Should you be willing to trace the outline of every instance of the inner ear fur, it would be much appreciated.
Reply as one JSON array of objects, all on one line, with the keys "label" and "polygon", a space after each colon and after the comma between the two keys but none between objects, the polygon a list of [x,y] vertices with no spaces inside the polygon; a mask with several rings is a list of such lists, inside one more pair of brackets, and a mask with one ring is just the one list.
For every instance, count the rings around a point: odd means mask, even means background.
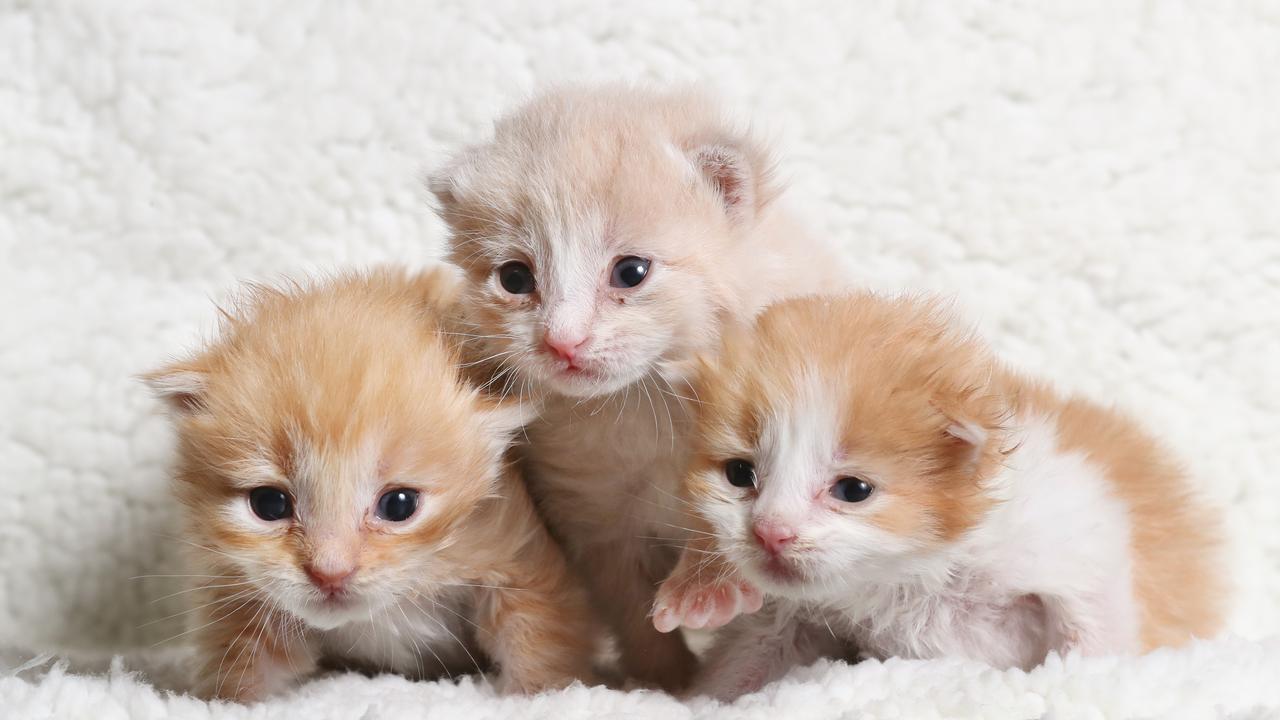
[{"label": "inner ear fur", "polygon": [[732,139],[723,139],[698,145],[690,153],[691,160],[700,176],[718,196],[727,215],[735,222],[751,222],[778,194],[774,178],[774,162],[759,144],[747,137]]},{"label": "inner ear fur", "polygon": [[148,386],[156,397],[163,402],[169,411],[181,416],[196,415],[207,411],[207,395],[208,371],[196,362],[178,362],[139,376],[142,382]]},{"label": "inner ear fur", "polygon": [[941,393],[933,399],[932,404],[944,419],[942,432],[954,451],[955,462],[964,468],[983,474],[1003,455],[1003,447],[1009,410],[988,388],[967,388],[959,391]]}]

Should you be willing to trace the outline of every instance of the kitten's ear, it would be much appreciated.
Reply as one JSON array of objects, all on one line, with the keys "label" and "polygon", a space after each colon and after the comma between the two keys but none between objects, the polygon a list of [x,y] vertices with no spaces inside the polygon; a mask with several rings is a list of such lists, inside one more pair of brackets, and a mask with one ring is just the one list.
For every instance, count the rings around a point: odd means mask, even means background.
[{"label": "kitten's ear", "polygon": [[452,158],[441,167],[427,175],[426,184],[428,189],[436,199],[445,214],[456,208],[467,185],[467,180],[471,173],[477,151],[472,148],[467,148]]},{"label": "kitten's ear", "polygon": [[140,378],[165,405],[169,411],[179,416],[189,416],[207,412],[207,392],[208,374],[206,370],[195,363],[181,362],[144,374]]},{"label": "kitten's ear", "polygon": [[976,453],[980,453],[987,445],[990,439],[990,434],[987,429],[975,422],[962,419],[952,419],[946,430],[946,434],[954,440],[970,448]]},{"label": "kitten's ear", "polygon": [[765,152],[748,141],[736,142],[723,142],[700,146],[692,152],[691,159],[700,175],[718,195],[728,216],[736,223],[750,222],[777,194],[773,184],[772,163]]},{"label": "kitten's ear", "polygon": [[975,469],[998,450],[998,439],[1001,435],[1003,412],[992,399],[982,399],[973,391],[967,391],[948,401],[935,401],[934,406],[944,416],[946,424],[944,430],[946,438],[955,451],[957,461],[962,465]]}]

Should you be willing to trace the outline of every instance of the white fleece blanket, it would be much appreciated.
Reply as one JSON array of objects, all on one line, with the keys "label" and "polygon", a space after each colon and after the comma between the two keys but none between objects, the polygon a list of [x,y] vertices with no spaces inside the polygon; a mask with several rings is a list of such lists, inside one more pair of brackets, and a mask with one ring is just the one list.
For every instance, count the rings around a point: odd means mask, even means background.
[{"label": "white fleece blanket", "polygon": [[[491,717],[1266,717],[1280,712],[1280,142],[1280,9],[1264,2],[855,2],[759,4],[662,0],[619,7],[580,0],[487,3],[396,1],[370,3],[0,2],[0,645],[0,717],[274,718]],[[548,82],[622,78],[659,82],[703,81],[719,89],[776,138],[795,199],[856,261],[859,278],[877,287],[928,289],[954,295],[1012,362],[1138,413],[1177,450],[1230,521],[1237,590],[1231,637],[1136,659],[1055,659],[1031,673],[995,671],[961,661],[818,664],[730,707],[678,702],[660,694],[580,688],[533,699],[497,699],[477,683],[410,683],[397,678],[329,677],[257,708],[204,703],[154,688],[180,688],[184,653],[178,584],[155,576],[175,572],[174,509],[164,477],[172,437],[134,375],[189,347],[213,326],[212,304],[239,280],[386,261],[422,263],[438,252],[442,229],[428,208],[418,176],[459,144],[481,138],[495,114]],[[30,654],[70,648],[89,653],[67,667]],[[127,658],[108,673],[105,658],[118,651]]]}]

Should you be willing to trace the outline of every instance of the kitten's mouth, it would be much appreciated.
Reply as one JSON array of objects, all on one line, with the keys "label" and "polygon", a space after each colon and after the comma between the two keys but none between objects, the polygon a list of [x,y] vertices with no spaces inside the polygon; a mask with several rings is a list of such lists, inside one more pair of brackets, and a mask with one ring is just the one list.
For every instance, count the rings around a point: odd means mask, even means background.
[{"label": "kitten's mouth", "polygon": [[569,363],[561,361],[551,365],[547,374],[549,380],[571,394],[577,394],[585,392],[589,394],[597,394],[601,385],[607,385],[611,379],[611,375],[599,366],[587,363]]},{"label": "kitten's mouth", "polygon": [[335,593],[328,593],[312,598],[294,612],[309,625],[321,630],[332,629],[364,616],[365,608],[360,598],[354,593],[347,591]]},{"label": "kitten's mouth", "polygon": [[586,397],[603,395],[621,391],[626,386],[641,379],[647,371],[648,365],[643,366],[647,369],[633,371],[627,367],[619,367],[608,358],[580,358],[571,363],[561,359],[552,359],[540,364],[539,373],[545,382],[549,383],[560,392],[568,395]]},{"label": "kitten's mouth", "polygon": [[566,364],[559,369],[558,374],[567,377],[574,377],[593,378],[598,376],[597,372],[587,367],[573,364]]},{"label": "kitten's mouth", "polygon": [[791,562],[779,557],[769,557],[759,563],[760,570],[763,575],[775,583],[786,585],[797,585],[805,580],[803,573]]},{"label": "kitten's mouth", "polygon": [[350,606],[352,602],[350,594],[343,592],[338,592],[325,595],[320,600],[318,604],[327,609],[340,609]]}]

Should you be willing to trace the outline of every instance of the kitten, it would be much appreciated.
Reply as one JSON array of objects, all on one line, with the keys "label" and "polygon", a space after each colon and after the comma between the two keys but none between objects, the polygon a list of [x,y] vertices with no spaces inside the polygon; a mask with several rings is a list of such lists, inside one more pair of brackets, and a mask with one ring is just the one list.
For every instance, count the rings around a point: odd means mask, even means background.
[{"label": "kitten", "polygon": [[462,300],[474,342],[470,353],[489,364],[489,384],[504,394],[536,395],[545,401],[543,416],[528,427],[524,470],[536,500],[619,637],[623,669],[629,676],[673,690],[689,678],[696,662],[678,635],[656,634],[647,617],[654,590],[671,568],[685,532],[675,495],[686,459],[689,396],[684,377],[696,352],[712,349],[725,319],[749,316],[773,298],[825,286],[842,271],[831,252],[801,232],[779,202],[771,161],[762,143],[733,125],[713,102],[696,93],[644,91],[619,85],[546,93],[497,123],[493,140],[462,152],[430,182],[451,231],[450,254],[468,277]]},{"label": "kitten", "polygon": [[511,435],[526,419],[520,409],[496,403],[463,382],[440,319],[457,281],[442,271],[414,275],[388,270],[275,289],[253,288],[238,311],[224,314],[220,338],[194,357],[150,374],[146,380],[171,409],[181,448],[175,482],[193,552],[193,572],[209,579],[199,590],[194,631],[203,661],[201,694],[240,700],[259,699],[289,686],[324,662],[423,677],[478,670],[487,659],[498,666],[502,691],[536,691],[590,678],[593,633],[585,594],[571,582],[566,562],[538,519],[523,485],[503,460]]},{"label": "kitten", "polygon": [[1049,652],[1132,653],[1213,635],[1221,625],[1225,586],[1218,561],[1220,517],[1193,498],[1191,483],[1164,449],[1131,420],[1082,399],[1066,398],[1003,367],[980,341],[949,319],[937,301],[852,295],[786,301],[765,311],[750,331],[726,332],[724,353],[706,366],[698,388],[703,410],[685,491],[710,531],[692,542],[658,594],[654,622],[664,632],[677,626],[712,627],[759,606],[757,587],[771,599],[766,612],[735,621],[700,681],[700,691],[723,698],[757,689],[793,664],[859,650],[876,657],[968,656],[1002,668],[1036,666]]}]

